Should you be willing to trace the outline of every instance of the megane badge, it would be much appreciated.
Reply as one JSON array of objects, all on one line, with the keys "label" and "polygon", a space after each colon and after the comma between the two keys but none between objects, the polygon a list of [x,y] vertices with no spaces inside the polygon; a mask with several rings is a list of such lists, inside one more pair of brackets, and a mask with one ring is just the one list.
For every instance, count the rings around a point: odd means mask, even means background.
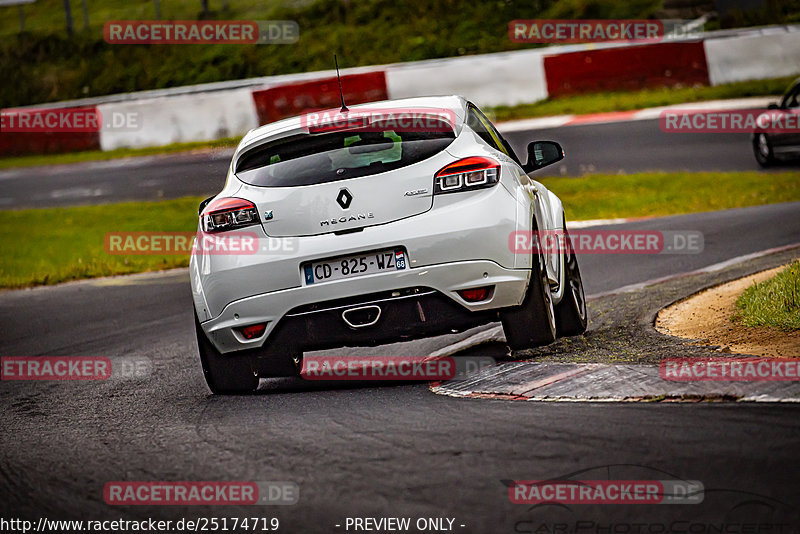
[{"label": "megane badge", "polygon": [[414,196],[424,194],[428,192],[428,190],[426,189],[417,189],[415,190],[406,191],[404,195],[405,196]]},{"label": "megane badge", "polygon": [[337,203],[341,206],[342,209],[347,209],[351,204],[353,196],[347,188],[342,188],[339,193],[336,199]]}]

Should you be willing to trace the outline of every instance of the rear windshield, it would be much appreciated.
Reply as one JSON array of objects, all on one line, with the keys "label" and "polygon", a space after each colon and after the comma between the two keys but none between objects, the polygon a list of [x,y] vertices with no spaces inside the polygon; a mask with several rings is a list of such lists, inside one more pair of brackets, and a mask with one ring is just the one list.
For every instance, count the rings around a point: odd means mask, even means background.
[{"label": "rear windshield", "polygon": [[236,168],[236,175],[244,182],[252,185],[272,187],[303,186],[331,182],[390,171],[422,161],[442,151],[455,139],[454,131],[443,127],[438,131],[418,131],[378,130],[371,128],[367,131],[351,129],[321,134],[303,134],[252,149],[240,158]]}]

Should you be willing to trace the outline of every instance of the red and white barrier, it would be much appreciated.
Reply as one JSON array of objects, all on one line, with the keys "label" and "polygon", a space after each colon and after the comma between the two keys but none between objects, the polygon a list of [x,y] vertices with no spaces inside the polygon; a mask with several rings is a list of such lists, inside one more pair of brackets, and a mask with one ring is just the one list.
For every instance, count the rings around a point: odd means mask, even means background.
[{"label": "red and white barrier", "polygon": [[105,120],[99,138],[102,151],[125,147],[137,148],[242,136],[258,125],[256,107],[250,89],[236,89],[227,91],[193,94],[102,104],[97,106]]},{"label": "red and white barrier", "polygon": [[[703,40],[638,44],[609,43],[553,47],[342,70],[342,84],[348,104],[438,94],[459,94],[481,106],[515,105],[573,93],[665,86],[715,85],[739,81],[777,77],[800,73],[800,26],[788,26],[714,35]],[[240,136],[259,125],[310,110],[339,106],[338,84],[332,70],[216,84],[195,88],[188,87],[130,95],[106,97],[100,104],[92,103],[104,118],[99,133],[0,133],[0,156],[96,149],[135,148]],[[86,107],[87,102],[62,102],[61,107]]]},{"label": "red and white barrier", "polygon": [[703,43],[708,64],[708,70],[711,85],[795,75],[800,73],[800,30],[796,31],[781,31],[707,40]]},{"label": "red and white barrier", "polygon": [[580,51],[571,53],[550,55],[544,58],[544,67],[549,97],[579,93],[624,90],[635,90],[648,87],[709,85],[707,64],[702,41],[694,42],[672,42],[635,46]]},{"label": "red and white barrier", "polygon": [[385,69],[390,98],[403,98],[428,95],[446,95],[459,94],[481,106],[512,105],[544,99],[548,97],[542,58],[546,49],[529,50],[434,60],[392,65]]},{"label": "red and white barrier", "polygon": [[30,153],[43,154],[96,150],[100,148],[100,128],[101,118],[95,106],[81,106],[80,107],[46,108],[18,108],[2,110],[0,117],[0,157],[18,156]]},{"label": "red and white barrier", "polygon": [[501,133],[547,129],[570,126],[593,124],[606,124],[618,122],[632,122],[636,121],[660,119],[664,112],[672,110],[684,112],[695,110],[699,112],[720,111],[764,109],[771,103],[775,101],[775,97],[750,97],[746,98],[706,101],[634,110],[614,112],[606,112],[578,115],[564,115],[508,121],[496,124]]},{"label": "red and white barrier", "polygon": [[[258,117],[258,123],[262,125],[309,111],[336,107],[340,105],[340,96],[337,78],[333,77],[304,82],[284,84],[252,92]],[[385,74],[381,71],[346,75],[341,77],[343,95],[347,104],[358,104],[388,99]]]}]

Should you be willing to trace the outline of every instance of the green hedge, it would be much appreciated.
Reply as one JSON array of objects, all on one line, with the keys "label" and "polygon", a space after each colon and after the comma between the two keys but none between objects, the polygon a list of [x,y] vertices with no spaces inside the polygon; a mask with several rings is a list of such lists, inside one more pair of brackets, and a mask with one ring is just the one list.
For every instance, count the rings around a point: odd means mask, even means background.
[{"label": "green hedge", "polygon": [[[0,84],[0,105],[5,107],[226,80],[326,69],[332,68],[332,53],[337,50],[341,67],[361,66],[511,50],[533,46],[511,43],[507,35],[508,23],[514,19],[576,16],[637,18],[652,15],[660,5],[660,0],[571,0],[564,7],[551,0],[499,0],[484,2],[470,0],[322,0],[278,4],[273,1],[229,0],[229,11],[219,9],[211,14],[215,19],[287,19],[297,21],[302,31],[297,45],[108,45],[102,38],[102,26],[107,19],[153,19],[151,0],[132,0],[124,3],[89,0],[91,28],[82,30],[80,2],[72,0],[77,33],[71,38],[66,35],[61,0],[42,0],[28,8],[30,32],[15,34],[16,17],[13,9],[0,9],[0,70],[13,74],[13,83]],[[162,0],[163,18],[197,19],[200,0]],[[212,9],[222,6],[221,0],[211,0]]]},{"label": "green hedge", "polygon": [[[138,20],[155,18],[153,0],[87,0],[90,26],[84,30],[80,0],[70,0],[76,30],[73,38],[66,35],[63,0],[40,0],[25,7],[27,31],[19,35],[16,8],[0,8],[0,67],[8,79],[0,87],[0,106],[7,107],[185,85],[332,68],[332,52],[338,51],[342,68],[511,50],[535,46],[511,43],[507,34],[508,23],[515,19],[548,18],[655,18],[662,8],[661,0],[255,0],[209,0],[211,11],[206,18],[259,20],[284,19],[297,21],[302,31],[297,45],[110,45],[104,42],[101,29],[107,20]],[[768,0],[767,8],[741,21],[742,25],[800,21],[800,0]],[[161,0],[162,19],[196,19],[202,16],[200,0]]]}]

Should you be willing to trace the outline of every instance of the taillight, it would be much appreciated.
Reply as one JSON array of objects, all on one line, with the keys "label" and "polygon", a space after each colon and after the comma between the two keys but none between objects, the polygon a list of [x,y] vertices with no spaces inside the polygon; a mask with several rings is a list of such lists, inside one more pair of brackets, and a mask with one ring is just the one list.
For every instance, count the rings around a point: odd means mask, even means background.
[{"label": "taillight", "polygon": [[262,336],[266,329],[266,323],[262,323],[239,328],[239,331],[245,339],[249,340],[258,338]]},{"label": "taillight", "polygon": [[219,232],[240,228],[260,223],[256,206],[252,202],[238,198],[221,198],[213,201],[206,206],[201,215],[201,223],[202,229],[206,232]]},{"label": "taillight", "polygon": [[500,163],[490,158],[474,156],[465,158],[450,164],[437,172],[434,177],[434,194],[455,192],[494,186],[499,181]]},{"label": "taillight", "polygon": [[485,286],[477,288],[461,290],[458,291],[459,294],[465,301],[474,303],[486,300],[492,296],[494,286]]}]

